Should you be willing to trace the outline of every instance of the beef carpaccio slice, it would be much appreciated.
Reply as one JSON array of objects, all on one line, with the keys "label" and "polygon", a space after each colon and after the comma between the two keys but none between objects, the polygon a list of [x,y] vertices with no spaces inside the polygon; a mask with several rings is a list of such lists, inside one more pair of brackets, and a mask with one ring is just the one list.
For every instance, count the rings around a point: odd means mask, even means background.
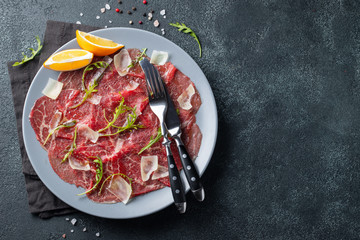
[{"label": "beef carpaccio slice", "polygon": [[[147,181],[141,181],[141,156],[158,156],[158,166],[167,168],[167,160],[165,150],[161,143],[162,139],[139,155],[138,152],[149,143],[150,139],[156,137],[160,122],[150,109],[147,98],[144,74],[138,64],[129,70],[128,74],[121,77],[111,62],[109,69],[107,68],[94,93],[79,107],[71,108],[81,102],[84,95],[81,81],[83,69],[67,72],[62,72],[57,80],[64,84],[62,91],[57,99],[53,100],[44,96],[38,99],[35,103],[29,117],[37,139],[47,152],[51,165],[60,178],[66,182],[87,189],[92,188],[96,182],[96,170],[97,166],[94,162],[94,157],[99,157],[103,163],[103,177],[99,185],[100,187],[105,179],[115,173],[122,173],[131,179],[132,197],[162,188],[166,186],[170,186],[168,176],[156,179],[151,178]],[[182,138],[193,160],[197,156],[201,143],[202,135],[196,121],[195,115],[202,103],[197,89],[191,99],[192,108],[188,110],[182,109],[177,101],[178,97],[185,91],[190,84],[195,87],[191,80],[169,62],[164,65],[157,67],[167,87],[175,106],[178,110],[180,119],[182,123]],[[115,135],[99,137],[95,143],[86,133],[88,128],[94,131],[100,131],[100,134],[111,134],[118,130],[113,127],[103,130],[113,118],[113,114],[123,99],[126,106],[136,109],[137,118],[135,124],[142,127],[135,129],[127,130]],[[103,190],[99,193],[99,186],[86,195],[95,202],[112,203],[122,201],[113,192],[106,190],[109,183],[105,181]],[[76,120],[76,126],[67,128],[61,128],[53,133],[44,145],[46,138],[53,129],[69,120]],[[129,112],[120,114],[114,125],[122,126],[126,123]],[[182,167],[175,144],[173,142],[172,147],[174,157],[179,170]],[[96,70],[85,75],[85,85],[89,84]],[[63,161],[65,155],[69,150],[73,143],[77,144],[69,158]],[[128,49],[131,58],[135,59],[140,51],[136,49]],[[74,142],[75,129],[78,133]],[[97,58],[92,61],[98,61],[103,59]]]}]

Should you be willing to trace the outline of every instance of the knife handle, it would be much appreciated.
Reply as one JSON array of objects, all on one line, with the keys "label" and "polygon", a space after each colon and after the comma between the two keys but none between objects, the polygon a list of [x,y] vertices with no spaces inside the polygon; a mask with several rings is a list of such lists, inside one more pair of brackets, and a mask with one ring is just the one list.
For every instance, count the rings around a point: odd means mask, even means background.
[{"label": "knife handle", "polygon": [[164,146],[166,146],[167,158],[168,163],[169,177],[171,188],[172,194],[174,199],[175,205],[180,213],[184,213],[186,210],[186,201],[185,194],[181,178],[170,149],[170,145],[168,144]]},{"label": "knife handle", "polygon": [[200,180],[200,177],[195,166],[186,149],[180,137],[178,136],[173,136],[176,142],[178,149],[182,165],[188,182],[191,190],[198,201],[203,201],[205,197],[205,195],[203,187]]}]

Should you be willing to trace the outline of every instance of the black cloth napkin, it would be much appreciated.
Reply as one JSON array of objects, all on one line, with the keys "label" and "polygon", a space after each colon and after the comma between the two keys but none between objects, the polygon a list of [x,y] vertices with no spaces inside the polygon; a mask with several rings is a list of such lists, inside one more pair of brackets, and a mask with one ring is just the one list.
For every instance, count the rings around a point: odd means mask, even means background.
[{"label": "black cloth napkin", "polygon": [[52,194],[41,181],[34,170],[30,162],[25,149],[22,133],[22,115],[25,98],[30,85],[35,75],[44,62],[53,52],[66,43],[76,37],[75,33],[77,29],[87,32],[95,30],[99,28],[89,26],[53,21],[49,20],[47,23],[43,43],[43,48],[40,54],[33,60],[22,65],[15,67],[12,66],[14,61],[8,63],[8,68],[11,84],[16,117],[19,142],[22,159],[22,170],[25,177],[26,188],[28,196],[29,208],[30,212],[37,215],[41,218],[49,218],[58,215],[68,214],[77,210],[75,210]]}]

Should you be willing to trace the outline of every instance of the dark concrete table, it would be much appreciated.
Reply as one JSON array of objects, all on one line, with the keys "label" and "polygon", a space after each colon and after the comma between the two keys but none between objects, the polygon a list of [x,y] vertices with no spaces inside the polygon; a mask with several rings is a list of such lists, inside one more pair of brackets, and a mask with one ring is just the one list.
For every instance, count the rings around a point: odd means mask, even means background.
[{"label": "dark concrete table", "polygon": [[[112,10],[104,15],[99,12],[107,1],[37,1],[19,1],[1,0],[0,5],[1,13],[0,45],[1,49],[0,88],[0,172],[1,178],[0,239],[60,239],[63,233],[67,233],[67,239],[96,239],[95,233],[99,231],[103,239],[322,239],[360,239],[360,134],[360,2],[347,0],[311,1],[281,1],[200,0],[172,1],[150,0],[146,7],[138,0],[123,0],[122,8],[127,10],[135,5],[138,10],[134,15],[116,14],[114,9],[118,1],[109,0]],[[75,22],[101,27],[106,26],[135,27],[161,34],[160,29],[156,29],[148,22],[142,25],[137,24],[143,12],[152,8],[166,30],[166,37],[180,46],[191,55],[203,70],[211,85],[217,102],[219,121],[218,141],[212,160],[203,177],[207,195],[206,201],[200,204],[188,195],[189,208],[185,215],[179,215],[173,206],[146,217],[128,220],[107,220],[81,213],[42,220],[28,213],[26,192],[24,186],[9,79],[5,62],[20,58],[20,53],[32,45],[35,34],[43,36],[47,19]],[[184,22],[196,31],[203,45],[203,57],[199,58],[196,42],[188,36],[178,33],[166,23],[175,21]],[[64,217],[78,218],[78,224],[74,228]],[[160,9],[166,9],[166,19],[159,18]],[[87,227],[88,231],[82,233],[82,227]],[[135,24],[130,26],[128,20],[133,20]],[[98,21],[96,15],[102,16]]]}]

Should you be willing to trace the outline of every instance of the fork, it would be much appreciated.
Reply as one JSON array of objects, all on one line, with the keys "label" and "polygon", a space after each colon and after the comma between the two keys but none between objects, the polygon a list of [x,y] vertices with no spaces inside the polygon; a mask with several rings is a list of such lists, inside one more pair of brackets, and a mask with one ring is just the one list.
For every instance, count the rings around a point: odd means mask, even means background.
[{"label": "fork", "polygon": [[156,71],[158,70],[145,58],[139,62],[145,74],[147,85],[146,85],[150,108],[158,118],[160,123],[163,140],[162,144],[164,145],[166,150],[169,173],[169,177],[171,188],[172,194],[174,199],[175,205],[180,213],[184,213],[186,210],[186,200],[183,185],[170,148],[171,141],[167,138],[167,130],[165,120],[166,115],[168,106],[166,94],[161,78],[159,78],[159,75]]}]

